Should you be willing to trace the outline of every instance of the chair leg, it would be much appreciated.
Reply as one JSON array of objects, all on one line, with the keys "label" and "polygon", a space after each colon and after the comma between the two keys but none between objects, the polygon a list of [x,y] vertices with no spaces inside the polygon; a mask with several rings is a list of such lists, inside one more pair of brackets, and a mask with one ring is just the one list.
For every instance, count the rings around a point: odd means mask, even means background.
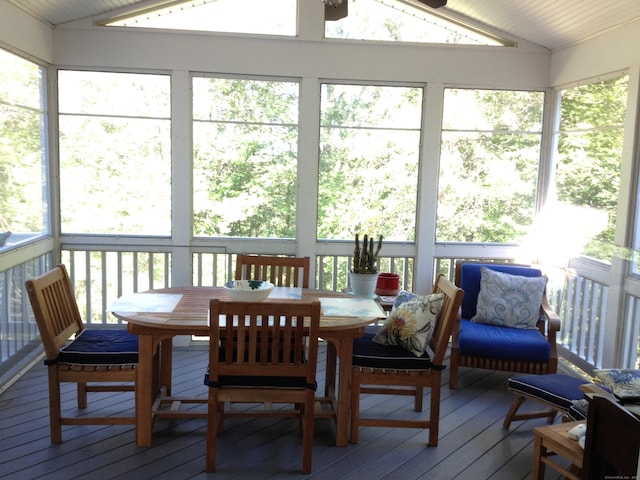
[{"label": "chair leg", "polygon": [[313,432],[314,428],[314,411],[315,395],[313,390],[309,390],[307,394],[309,398],[307,399],[306,404],[302,406],[303,412],[303,448],[302,471],[303,473],[307,474],[311,473],[312,465]]},{"label": "chair leg", "polygon": [[360,396],[360,379],[359,370],[356,368],[352,370],[351,393],[351,399],[350,404],[351,414],[350,437],[349,441],[353,444],[358,444],[358,438],[359,422],[360,408],[359,404]]},{"label": "chair leg", "polygon": [[513,421],[525,420],[537,418],[547,418],[547,423],[552,424],[558,412],[557,410],[550,408],[527,413],[522,413],[518,414],[519,409],[526,399],[524,396],[517,396],[506,415],[503,424],[503,428],[508,429]]},{"label": "chair leg", "polygon": [[206,472],[211,473],[215,471],[216,459],[216,444],[218,429],[218,407],[217,394],[213,388],[209,388],[208,398],[207,421],[206,448]]},{"label": "chair leg", "polygon": [[77,404],[79,409],[83,409],[87,407],[88,402],[87,395],[87,384],[84,382],[77,382]]},{"label": "chair leg", "polygon": [[223,402],[218,402],[217,411],[217,419],[218,423],[217,430],[218,433],[222,433],[224,429],[224,421],[225,403]]},{"label": "chair leg", "polygon": [[60,384],[57,376],[56,367],[53,365],[48,367],[49,399],[50,431],[51,443],[57,444],[62,442],[61,402],[60,395]]},{"label": "chair leg", "polygon": [[513,420],[513,418],[516,414],[520,406],[521,406],[525,399],[523,396],[518,396],[514,401],[511,406],[507,414],[503,423],[503,428],[508,429]]},{"label": "chair leg", "polygon": [[414,408],[416,412],[421,412],[423,409],[423,401],[424,389],[422,385],[415,387],[415,390]]},{"label": "chair leg", "polygon": [[435,375],[432,380],[431,388],[430,415],[430,421],[428,442],[428,446],[433,447],[437,446],[439,434],[439,415],[441,391],[441,375]]},{"label": "chair leg", "polygon": [[457,389],[458,385],[459,360],[459,349],[456,347],[452,347],[450,355],[450,366],[449,370],[450,374],[449,383],[449,389]]}]

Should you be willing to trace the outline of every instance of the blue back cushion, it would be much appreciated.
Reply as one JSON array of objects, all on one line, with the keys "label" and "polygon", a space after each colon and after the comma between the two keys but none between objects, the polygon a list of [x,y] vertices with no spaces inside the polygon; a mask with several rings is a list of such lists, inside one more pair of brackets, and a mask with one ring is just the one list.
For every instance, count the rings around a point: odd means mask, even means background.
[{"label": "blue back cushion", "polygon": [[494,264],[466,263],[462,265],[460,280],[460,286],[464,291],[461,315],[463,319],[471,319],[476,313],[477,298],[480,290],[481,272],[481,267],[486,267],[496,271],[516,275],[530,277],[539,277],[543,274],[539,269],[530,267],[512,265]]}]

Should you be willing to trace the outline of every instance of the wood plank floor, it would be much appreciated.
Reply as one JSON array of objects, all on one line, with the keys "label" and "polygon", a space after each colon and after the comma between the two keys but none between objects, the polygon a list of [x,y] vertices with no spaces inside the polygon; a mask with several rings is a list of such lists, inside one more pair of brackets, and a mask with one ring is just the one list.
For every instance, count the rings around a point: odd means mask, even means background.
[{"label": "wood plank floor", "polygon": [[[234,479],[288,479],[292,478],[373,480],[378,479],[508,480],[529,479],[531,474],[533,443],[532,427],[546,424],[543,419],[515,422],[509,431],[502,428],[502,420],[513,398],[505,389],[509,374],[462,368],[458,390],[450,390],[446,384],[442,390],[440,439],[437,447],[426,447],[427,431],[365,427],[361,429],[359,444],[335,448],[332,420],[316,419],[312,475],[301,475],[301,442],[295,419],[230,418],[225,421],[225,431],[219,436],[217,472],[213,475],[204,474],[205,423],[202,419],[158,420],[154,427],[153,447],[144,449],[136,447],[134,427],[130,426],[63,426],[63,444],[50,445],[49,434],[47,378],[44,365],[40,362],[0,397],[0,479],[91,479],[169,479],[173,480],[205,478]],[[206,395],[203,378],[207,360],[205,347],[174,350],[174,395]],[[362,396],[362,411],[378,411],[396,415],[427,415],[427,411],[418,414],[413,411],[410,398]],[[103,410],[116,414],[132,410],[133,402],[131,394],[91,393],[89,411]],[[64,409],[75,411],[75,387],[65,384],[62,396]],[[318,380],[323,389],[324,361],[319,366]],[[545,480],[561,478],[547,469]]]}]

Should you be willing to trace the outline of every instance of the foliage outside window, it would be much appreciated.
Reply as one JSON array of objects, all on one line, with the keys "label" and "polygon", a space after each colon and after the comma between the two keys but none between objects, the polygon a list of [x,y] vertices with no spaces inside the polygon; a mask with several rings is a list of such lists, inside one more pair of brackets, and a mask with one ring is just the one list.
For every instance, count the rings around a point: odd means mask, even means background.
[{"label": "foliage outside window", "polygon": [[348,0],[348,15],[342,19],[325,21],[325,38],[332,38],[398,42],[440,43],[478,45],[504,45],[510,42],[468,27],[435,14],[431,14],[426,7],[422,8],[401,0]]},{"label": "foliage outside window", "polygon": [[540,152],[544,94],[539,92],[462,89],[445,89],[437,214],[437,242],[504,243],[515,243],[525,239],[534,217]]},{"label": "foliage outside window", "polygon": [[377,236],[382,234],[387,241],[415,241],[415,236],[422,100],[422,88],[386,86],[323,84],[321,88],[321,116],[318,215],[318,239],[352,240],[356,231]]},{"label": "foliage outside window", "polygon": [[555,202],[550,205],[556,212],[560,212],[564,220],[559,235],[565,238],[566,249],[565,256],[585,255],[609,263],[614,253],[614,235],[620,183],[620,171],[628,88],[628,75],[613,79],[571,88],[561,91],[560,116],[560,129],[556,132],[557,146],[555,157]]},{"label": "foliage outside window", "polygon": [[296,221],[297,156],[299,87],[297,82],[193,77],[193,174],[194,236],[222,237],[226,236],[259,238],[295,238]]},{"label": "foliage outside window", "polygon": [[[47,164],[48,145],[47,141],[46,77],[44,68],[0,48],[0,249],[35,236],[50,233]],[[10,237],[7,232],[12,232]]]},{"label": "foliage outside window", "polygon": [[165,75],[77,71],[60,71],[58,76],[60,145],[61,219],[62,233],[87,233],[167,236],[171,234],[171,172],[170,77]]}]

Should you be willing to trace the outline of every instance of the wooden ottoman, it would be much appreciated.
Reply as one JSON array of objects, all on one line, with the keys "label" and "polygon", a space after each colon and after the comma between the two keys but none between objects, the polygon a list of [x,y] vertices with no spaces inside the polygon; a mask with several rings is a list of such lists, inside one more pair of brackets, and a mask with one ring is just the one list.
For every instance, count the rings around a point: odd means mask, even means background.
[{"label": "wooden ottoman", "polygon": [[[547,417],[549,425],[553,422],[558,412],[567,412],[575,400],[584,399],[584,391],[579,387],[592,382],[572,376],[561,374],[545,374],[541,375],[524,375],[508,378],[508,391],[517,395],[504,420],[503,427],[508,429],[512,421]],[[546,405],[546,409],[523,413],[517,411],[526,399],[531,399]]]}]

